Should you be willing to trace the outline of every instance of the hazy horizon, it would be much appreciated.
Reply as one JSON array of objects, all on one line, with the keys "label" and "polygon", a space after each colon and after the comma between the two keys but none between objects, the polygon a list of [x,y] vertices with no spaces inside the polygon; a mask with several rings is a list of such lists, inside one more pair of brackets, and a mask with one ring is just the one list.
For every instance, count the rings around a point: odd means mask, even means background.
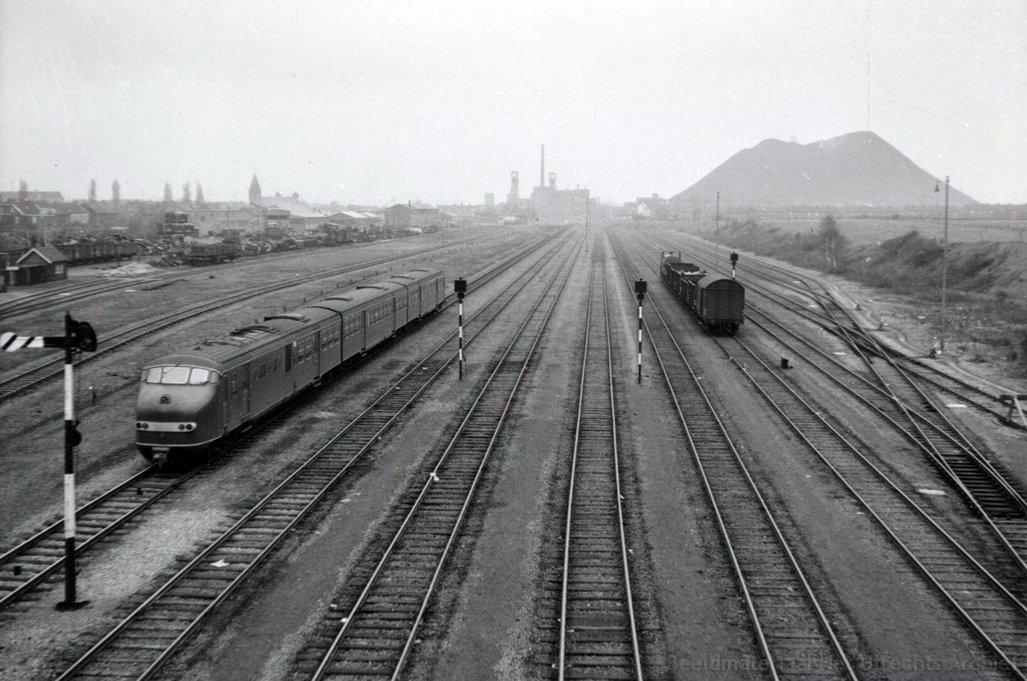
[{"label": "hazy horizon", "polygon": [[984,203],[1027,203],[1027,4],[1013,0],[965,2],[824,3],[794,0],[771,9],[759,2],[521,3],[456,2],[429,7],[405,2],[93,2],[0,0],[0,190],[13,191],[24,178],[32,190],[59,190],[68,198],[84,198],[91,178],[103,200],[117,177],[123,199],[160,199],[167,181],[177,200],[185,182],[201,183],[207,201],[243,200],[255,172],[266,195],[299,193],[307,201],[381,205],[401,201],[480,204],[486,191],[505,201],[510,170],[519,170],[522,198],[539,182],[539,144],[546,144],[546,172],[556,172],[560,188],[587,187],[602,200],[617,203],[656,193],[668,197],[690,186],[736,152],[770,138],[807,143],[869,128],[934,176],[951,176],[953,186]]}]

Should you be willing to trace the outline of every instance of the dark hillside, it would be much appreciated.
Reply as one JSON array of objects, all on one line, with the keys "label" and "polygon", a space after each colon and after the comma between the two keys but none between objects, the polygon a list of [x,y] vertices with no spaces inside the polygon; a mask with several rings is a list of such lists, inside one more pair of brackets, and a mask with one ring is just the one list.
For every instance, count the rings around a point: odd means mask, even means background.
[{"label": "dark hillside", "polygon": [[[680,212],[696,206],[710,207],[715,204],[717,191],[721,193],[722,205],[735,207],[836,206],[938,206],[938,195],[933,191],[937,180],[877,134],[865,131],[851,133],[805,145],[773,139],[764,140],[754,147],[738,152],[692,186],[671,198],[671,204]],[[972,198],[952,188],[950,192],[950,206],[960,206],[975,203]]]}]

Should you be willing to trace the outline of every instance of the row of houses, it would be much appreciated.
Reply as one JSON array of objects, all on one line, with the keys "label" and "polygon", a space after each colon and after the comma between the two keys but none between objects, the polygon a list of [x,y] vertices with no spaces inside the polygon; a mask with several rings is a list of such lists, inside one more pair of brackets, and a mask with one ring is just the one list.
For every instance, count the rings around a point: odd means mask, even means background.
[{"label": "row of houses", "polygon": [[170,210],[185,212],[190,223],[203,235],[229,230],[244,233],[257,233],[272,229],[284,229],[296,231],[313,231],[326,222],[362,231],[383,227],[387,229],[425,229],[446,227],[454,221],[453,215],[433,207],[415,204],[396,204],[382,211],[350,210],[331,210],[312,206],[292,197],[267,197],[259,204],[244,202],[222,202],[191,206],[169,205],[162,202],[41,202],[25,199],[6,199],[0,205],[0,233],[21,234],[35,241],[43,241],[62,234],[119,230],[142,236],[159,233],[164,213]]}]

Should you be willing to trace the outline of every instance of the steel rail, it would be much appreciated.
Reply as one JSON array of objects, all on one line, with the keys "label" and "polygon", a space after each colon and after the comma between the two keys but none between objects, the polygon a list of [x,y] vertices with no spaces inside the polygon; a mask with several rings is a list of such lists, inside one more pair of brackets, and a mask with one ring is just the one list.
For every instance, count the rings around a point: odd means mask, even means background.
[{"label": "steel rail", "polygon": [[[170,476],[166,484],[141,484],[169,473],[158,465],[152,465],[131,476],[77,509],[76,514],[81,532],[87,539],[76,544],[76,557],[81,555],[129,521],[135,518],[199,471],[196,467],[178,476]],[[64,552],[47,549],[47,542],[56,542],[63,547],[63,521],[56,521],[0,555],[0,566],[10,566],[10,573],[0,577],[0,611],[24,596],[64,565]],[[520,258],[503,260],[471,278],[472,290],[479,288]],[[88,529],[95,523],[91,516],[98,516],[105,525],[90,534]],[[42,566],[36,558],[37,553],[46,556],[52,555],[54,560]],[[126,496],[130,497],[130,508],[125,508]],[[132,486],[138,487],[134,496],[129,491]],[[249,431],[246,436],[252,437],[256,431]],[[119,506],[112,511],[110,505]]]},{"label": "steel rail", "polygon": [[[660,321],[658,330],[671,350],[673,359],[680,363],[690,380],[689,387],[700,400],[703,422],[713,423],[712,436],[717,439],[717,447],[725,450],[726,459],[740,476],[744,489],[750,491],[774,546],[778,547],[783,564],[792,576],[811,612],[809,628],[820,631],[823,639],[807,639],[810,646],[822,646],[821,652],[829,653],[838,662],[838,668],[831,670],[840,677],[854,681],[858,677],[831,623],[764,497],[736,448],[725,426],[655,302],[651,295],[648,302]],[[783,625],[784,618],[763,620],[759,612],[772,608],[773,598],[767,595],[757,596],[749,583],[755,569],[764,568],[769,556],[761,556],[760,564],[754,564],[755,557],[743,555],[736,549],[726,512],[739,513],[740,507],[733,503],[722,508],[715,490],[714,478],[707,472],[709,452],[698,446],[683,405],[662,354],[651,325],[644,320],[644,326],[666,386],[669,391],[690,452],[695,463],[740,589],[760,649],[772,679],[787,678],[793,670],[800,676],[806,676],[807,669],[785,669],[787,659],[783,654],[779,660],[773,649],[787,639],[777,638],[773,644],[774,634],[769,628]],[[634,279],[628,268],[632,266],[622,247],[618,247],[621,255],[618,259],[626,281]],[[717,485],[727,485],[727,480],[717,480]],[[742,564],[743,560],[750,561],[745,568]],[[746,527],[749,532],[756,528]]]},{"label": "steel rail", "polygon": [[[743,340],[736,338],[732,341],[741,346],[781,390],[777,398],[771,395],[767,384],[761,382],[727,350],[723,343],[717,342],[725,354],[740,370],[785,423],[828,468],[836,478],[881,527],[895,544],[978,636],[1020,679],[1026,679],[1027,653],[1019,653],[1020,662],[1014,662],[1008,653],[984,627],[994,628],[1011,624],[1027,635],[1027,607],[884,473],[867,458],[858,447],[842,434],[816,409],[785,381]],[[996,599],[1011,609],[1004,622],[979,622],[968,610],[985,597],[980,593],[969,595],[963,572],[948,580],[958,588],[947,588],[943,583],[946,577],[929,568],[910,546],[855,487],[839,468],[830,458],[812,439],[809,426],[800,426],[795,415],[799,408],[867,467],[892,495],[900,497],[907,507],[932,530],[967,564],[978,574],[993,592],[993,599],[987,602],[989,615],[996,615]],[[923,543],[926,538],[917,536],[918,529],[909,531],[909,537]],[[787,409],[781,403],[781,395],[789,397],[790,405]],[[888,503],[882,503],[883,512],[888,513]],[[961,601],[956,592],[967,594]]]},{"label": "steel rail", "polygon": [[[919,400],[928,407],[922,418],[933,427],[935,431],[950,441],[987,474],[1017,508],[1020,517],[1027,516],[1027,500],[981,452],[924,391],[893,359],[888,353],[884,353],[878,341],[869,334],[861,333],[857,339],[845,330],[847,343],[858,352],[870,370],[884,387],[885,391],[913,424],[923,441],[923,448],[931,450],[936,458],[945,458],[931,439],[909,414],[912,408],[907,405],[908,401],[899,395],[895,383],[882,376],[880,368],[869,360],[859,347],[861,340],[871,346],[871,351],[884,359],[885,363],[894,370],[914,394],[914,398]],[[963,484],[962,476],[949,464],[947,470]],[[966,492],[977,503],[976,496],[967,488]],[[837,306],[852,321],[851,313]],[[829,308],[825,305],[825,310],[834,317]],[[842,324],[837,324],[840,329],[844,328]]]},{"label": "steel rail", "polygon": [[[487,429],[477,433],[482,439],[489,438],[483,450],[470,446],[473,457],[480,457],[476,466],[472,460],[465,469],[474,468],[473,477],[464,488],[452,491],[437,503],[441,505],[451,500],[454,505],[461,496],[463,500],[453,520],[444,547],[429,559],[421,555],[420,560],[436,562],[428,585],[419,588],[424,594],[416,615],[409,625],[409,632],[394,664],[391,678],[396,680],[404,667],[447,559],[458,536],[468,509],[527,367],[569,276],[570,268],[566,268],[568,258],[546,285],[542,293],[520,325],[475,398],[380,558],[342,623],[312,676],[312,681],[320,681],[330,674],[330,668],[359,616],[390,561],[398,552],[400,543],[413,524],[422,518],[418,512],[433,489],[445,489],[451,472],[456,477],[459,472],[445,467],[474,418],[479,417],[479,407],[488,398],[497,397],[504,401],[497,414],[485,415]],[[509,361],[518,369],[511,386],[503,385],[504,392],[496,397],[491,389],[498,383]],[[539,326],[533,336],[525,334],[533,320]],[[549,308],[541,309],[542,304],[555,288]],[[519,347],[520,342],[530,339],[530,346],[525,349]],[[563,268],[567,271],[558,283]]]},{"label": "steel rail", "polygon": [[[600,243],[593,256],[589,282],[589,294],[585,314],[585,326],[567,501],[564,535],[558,667],[558,679],[564,681],[569,665],[568,656],[573,653],[582,658],[600,656],[604,663],[595,665],[597,677],[610,675],[609,667],[620,658],[630,657],[630,676],[638,681],[644,678],[634,609],[623,508],[614,383],[605,251]],[[605,608],[602,614],[627,617],[627,633],[621,624],[591,624],[574,616],[568,607],[573,597],[570,587],[575,554],[573,538],[585,543],[584,549],[591,557],[586,582],[591,583],[600,578],[594,575],[596,554],[606,554],[600,582],[613,579],[610,547],[604,546],[603,535],[611,529],[609,520],[606,512],[580,511],[575,504],[578,479],[579,459],[591,484],[587,488],[589,504],[613,502],[616,512],[616,531],[619,541],[620,582],[617,587],[603,586],[604,591],[592,585],[581,599],[594,606],[595,602],[623,598],[624,602]],[[606,647],[622,645],[624,637],[629,639],[631,655],[597,650],[589,635],[596,631],[609,631],[614,626],[621,638],[614,640],[602,638]],[[608,421],[609,441],[594,442],[598,429],[589,428],[590,440],[588,444],[581,442],[584,423],[596,420]],[[593,329],[593,300],[596,296],[595,268],[602,268],[601,290],[602,300],[601,318]],[[605,369],[606,389],[605,401],[600,395],[594,374]],[[598,360],[592,350],[593,334],[599,349],[605,347],[605,356]],[[596,617],[595,608],[590,608],[586,621]],[[613,479],[607,490],[607,474],[611,470]],[[579,674],[588,674],[589,669],[576,666]],[[577,644],[579,651],[568,650],[572,644]],[[589,535],[599,532],[598,541]],[[569,644],[569,630],[574,633]]]},{"label": "steel rail", "polygon": [[[394,263],[440,250],[445,247],[438,247],[398,257],[392,256],[379,258],[352,265],[276,282],[267,285],[230,294],[215,300],[192,304],[166,314],[162,314],[118,330],[102,338],[98,351],[83,356],[75,363],[80,366],[94,361],[134,341],[186,320],[194,319],[198,315],[216,311],[256,297],[321,280],[352,273],[370,267]],[[63,375],[62,359],[55,357],[36,364],[20,373],[0,381],[0,403]]]},{"label": "steel rail", "polygon": [[[973,447],[967,447],[968,441],[951,423],[945,420],[961,436],[957,439],[933,422],[928,414],[917,411],[888,389],[888,381],[882,378],[873,363],[865,356],[847,328],[836,320],[818,294],[810,289],[809,294],[824,310],[831,323],[831,330],[841,336],[857,353],[885,387],[877,386],[831,358],[826,359],[888,401],[906,417],[918,435],[912,435],[879,407],[851,388],[839,382],[841,386],[888,421],[904,437],[926,454],[966,501],[982,518],[992,534],[1022,571],[1027,571],[1027,564],[1022,553],[1008,536],[1009,529],[1024,532],[1020,524],[1010,528],[1004,526],[1023,522],[1019,518],[996,520],[963,479],[968,473],[960,475],[923,429],[925,425],[958,450],[1007,496],[1023,515],[1024,504],[1023,499],[991,462]],[[823,356],[823,352],[795,332],[775,320],[775,324]],[[750,302],[745,316],[758,325],[762,326],[752,315],[753,310],[769,319],[773,318]],[[925,401],[936,414],[939,410],[924,395]],[[804,309],[796,308],[800,315],[807,316]],[[836,377],[825,371],[825,375],[836,381]],[[785,298],[787,307],[793,307],[793,303]],[[648,266],[655,271],[655,267],[649,261]],[[832,300],[835,306],[841,308]]]},{"label": "steel rail", "polygon": [[[850,333],[854,331],[864,336],[879,348],[873,352],[882,357],[889,356],[907,364],[912,364],[939,378],[932,378],[917,374],[941,389],[963,400],[1008,426],[1020,429],[1027,429],[1018,423],[1007,421],[1001,409],[1008,409],[998,396],[962,378],[948,374],[918,358],[906,355],[885,345],[869,330],[863,327],[845,307],[840,305],[824,284],[818,280],[813,280],[825,293],[816,292],[807,276],[761,258],[753,257],[757,268],[762,271],[778,272],[791,281],[777,280],[781,284],[802,295],[809,297],[823,309],[823,297],[827,297],[840,309],[845,311],[852,323],[852,329],[841,327]],[[797,305],[795,301],[761,286],[761,282],[741,273],[738,278],[747,282],[756,291],[833,333],[838,333],[837,321],[824,314]],[[996,406],[990,406],[967,396],[967,392],[987,399]],[[664,246],[671,248],[681,248],[662,237],[653,236]],[[941,381],[950,381],[960,388],[956,389],[940,385]],[[695,247],[708,256],[712,249],[702,245]],[[1015,391],[1001,386],[993,387],[1008,394]],[[801,284],[804,288],[797,288],[795,284]],[[723,273],[718,266],[713,268]]]},{"label": "steel rail", "polygon": [[[204,620],[231,595],[296,526],[356,464],[361,458],[457,357],[454,349],[438,360],[430,359],[454,344],[454,332],[429,352],[360,414],[309,457],[228,529],[212,542],[65,670],[60,679],[72,678],[90,663],[97,662],[97,658],[135,624],[147,625],[143,618],[166,597],[179,602],[180,608],[196,602],[199,611],[188,618],[183,629],[159,651],[151,645],[147,650],[148,659],[134,665],[143,668],[133,679],[150,679],[177,651]],[[228,582],[217,587],[217,593],[206,598],[194,593],[176,597],[173,590],[192,576],[202,577],[207,566],[204,562],[216,556],[224,546],[227,552],[217,561],[235,560],[248,551],[249,558]],[[485,315],[486,308],[495,308],[479,327],[469,334],[464,344],[470,344],[511,301],[519,288],[511,285],[471,318],[471,324]],[[371,430],[359,436],[362,444],[348,445],[346,436],[356,432],[365,421]],[[267,508],[273,528],[270,532],[251,526],[262,520],[259,514]],[[248,543],[244,548],[228,551],[230,542],[241,537]],[[517,279],[524,285],[540,265],[535,264]],[[401,394],[399,388],[406,385],[409,379],[421,382]],[[423,368],[431,362],[438,365],[436,370],[425,377]],[[282,526],[283,502],[287,507],[291,518]],[[386,419],[377,418],[377,407],[385,408]],[[265,543],[257,551],[249,545],[259,540]],[[558,245],[542,261],[543,265],[559,249]],[[241,534],[248,530],[258,536],[247,539]],[[481,279],[474,279],[472,290],[481,284]],[[131,676],[122,670],[116,676]],[[490,267],[488,279],[495,275]],[[104,675],[101,668],[95,674]],[[233,564],[225,562],[224,569]]]},{"label": "steel rail", "polygon": [[[309,251],[268,253],[256,258],[240,257],[238,262],[208,266],[186,268],[176,268],[170,271],[158,271],[149,276],[124,278],[117,280],[91,280],[86,282],[67,280],[67,284],[17,298],[0,304],[0,319],[8,319],[51,307],[121,289],[199,274],[205,274],[255,265],[265,265],[309,257]],[[449,248],[458,248],[466,245],[467,241],[417,249],[402,255],[403,258],[418,257]],[[488,237],[473,237],[470,241],[480,240]]]},{"label": "steel rail", "polygon": [[[725,346],[725,342],[716,341],[724,353],[741,370],[769,404],[881,527],[904,555],[938,592],[975,634],[1019,678],[1024,678],[1024,669],[1027,665],[1027,653],[1018,652],[1016,643],[1001,643],[994,637],[1017,631],[1027,634],[1027,607],[998,579],[991,573],[854,445],[827,421],[825,417],[807,402],[750,347],[742,339],[734,338],[733,342],[743,347],[780,389],[779,393],[790,396],[791,404],[787,409],[769,394],[766,385],[757,381],[750,370],[741,364]],[[906,523],[919,518],[925,527],[908,530],[908,539],[921,542],[921,552],[931,557],[940,550],[938,546],[922,546],[931,532],[941,537],[942,544],[964,563],[964,571],[948,576],[941,574],[942,568],[955,571],[951,565],[938,558],[933,572],[881,514],[897,512],[885,501],[878,510],[859,491],[839,468],[849,465],[849,474],[855,476],[850,457],[835,456],[833,464],[830,457],[810,439],[809,424],[804,428],[797,424],[795,414],[800,410],[825,429],[871,471],[873,480],[883,482],[885,491],[901,500],[902,507],[914,509],[913,516],[904,518]],[[968,592],[967,569],[986,585],[990,598],[986,598],[980,591]],[[976,606],[979,611],[984,610],[987,618],[980,622],[970,611]],[[996,623],[997,610],[1005,607],[1004,620]],[[946,580],[952,584],[952,590],[944,586]],[[958,594],[965,594],[962,604]],[[879,388],[858,377],[875,389]],[[836,380],[853,394],[860,396]],[[984,606],[979,604],[980,598],[985,600]]]},{"label": "steel rail", "polygon": [[[887,422],[912,445],[919,448],[923,446],[921,442],[889,414],[859,391],[859,387],[868,390],[884,399],[889,397],[881,388],[857,374],[801,336],[795,333],[761,311],[753,310],[805,346],[808,352],[804,352],[790,343],[758,319],[750,317],[751,321],[759,328],[784,347],[806,360],[812,367]],[[1021,573],[1027,573],[1027,567],[1022,556],[1003,531],[981,506],[976,499],[963,485],[961,479],[952,480],[943,469],[949,465],[943,461],[936,461],[932,461],[982,520],[999,544],[1001,549],[1010,556]],[[856,387],[847,384],[834,373],[828,370],[822,363],[827,364],[857,383]],[[927,419],[915,411],[911,411],[912,416],[925,420]]]}]

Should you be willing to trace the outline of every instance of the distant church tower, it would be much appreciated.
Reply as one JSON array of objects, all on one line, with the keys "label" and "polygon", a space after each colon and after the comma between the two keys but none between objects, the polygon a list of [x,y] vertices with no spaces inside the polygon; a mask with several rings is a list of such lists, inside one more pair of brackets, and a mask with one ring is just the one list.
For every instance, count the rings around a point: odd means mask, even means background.
[{"label": "distant church tower", "polygon": [[251,204],[262,205],[262,194],[260,185],[255,174],[254,173],[249,190],[249,200]]}]

